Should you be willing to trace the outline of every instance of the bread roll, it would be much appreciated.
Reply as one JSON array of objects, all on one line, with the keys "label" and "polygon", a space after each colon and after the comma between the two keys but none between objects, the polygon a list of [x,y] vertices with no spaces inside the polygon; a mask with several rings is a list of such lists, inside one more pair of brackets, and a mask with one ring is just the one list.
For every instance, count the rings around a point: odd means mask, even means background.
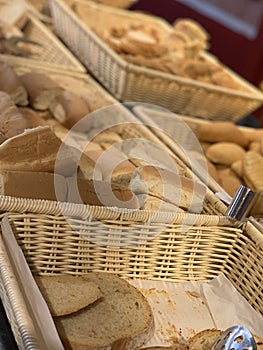
[{"label": "bread roll", "polygon": [[35,128],[29,129],[18,135],[8,139],[0,145],[0,170],[5,170],[47,172],[56,173],[67,176],[73,175],[77,169],[77,160],[75,155],[69,147],[65,146],[61,147],[63,142],[55,135],[49,127],[40,126]]},{"label": "bread roll", "polygon": [[234,196],[237,191],[239,188],[243,183],[240,177],[230,168],[225,168],[227,169],[218,170],[219,178],[219,182],[220,184],[230,196]]},{"label": "bread roll", "polygon": [[208,159],[214,163],[216,163],[224,165],[230,165],[235,162],[243,159],[246,153],[246,151],[239,145],[232,142],[218,142],[213,144],[208,148],[207,149],[205,153]]},{"label": "bread roll", "polygon": [[115,275],[103,272],[97,273],[87,273],[88,278],[98,284],[102,294],[102,298],[92,305],[68,316],[56,317],[55,322],[58,332],[66,349],[112,350],[123,349],[135,350],[142,346],[153,335],[154,327],[154,321],[151,308],[147,300],[138,289],[133,286],[123,279]]},{"label": "bread roll", "polygon": [[246,135],[242,129],[242,132],[238,126],[230,122],[226,121],[206,123],[200,123],[197,132],[198,139],[202,140],[202,141],[215,143],[216,142],[232,142],[241,146],[242,147],[246,147],[249,141]]},{"label": "bread roll", "polygon": [[206,194],[206,188],[202,184],[172,172],[166,169],[150,166],[145,166],[137,169],[136,173],[129,186],[134,193],[139,194],[149,194],[170,203],[183,209],[195,213],[199,213],[202,211],[204,199]]},{"label": "bread roll", "polygon": [[[63,91],[54,99],[53,99],[49,107],[49,108],[53,115],[59,122],[61,124],[67,128],[70,129],[79,121],[90,113],[90,109],[88,104],[85,99],[74,93],[67,91]],[[77,130],[77,126],[75,126],[75,130]]]},{"label": "bread roll", "polygon": [[10,96],[14,103],[18,105],[25,106],[28,104],[27,91],[13,68],[7,63],[1,60],[0,65],[0,90],[5,92],[10,95]]},{"label": "bread roll", "polygon": [[11,99],[11,98],[6,92],[0,91],[0,112],[1,110],[0,119],[0,132],[3,136],[3,140],[17,135],[23,132],[23,131],[31,126],[30,121],[25,118]]},{"label": "bread roll", "polygon": [[48,306],[52,316],[64,316],[78,311],[91,304],[102,296],[102,294],[97,283],[84,276],[78,276],[59,274],[53,274],[55,275],[37,276],[33,276]]},{"label": "bread roll", "polygon": [[56,175],[49,173],[40,172],[20,171],[0,171],[0,191],[1,195],[10,196],[20,198],[41,199],[48,200],[57,201],[57,194],[59,194],[60,201],[66,201],[67,197],[67,186],[66,181],[64,177],[57,174]]},{"label": "bread roll", "polygon": [[74,177],[67,178],[68,190],[68,202],[75,203],[82,203],[90,205],[125,208],[132,209],[139,209],[139,203],[136,197],[129,188],[116,184],[111,184],[110,182],[102,181],[91,180]]},{"label": "bread roll", "polygon": [[263,170],[263,156],[255,152],[250,151],[248,152],[247,152],[243,160],[243,169],[242,167],[243,178],[247,186],[251,188],[253,190],[257,192],[259,192],[263,191],[263,176],[262,178]]},{"label": "bread roll", "polygon": [[24,74],[19,77],[25,87],[27,91],[29,99],[29,102],[32,107],[37,110],[44,110],[48,109],[53,101],[64,89],[57,84],[54,80],[47,75],[43,73],[34,72],[30,72]]}]

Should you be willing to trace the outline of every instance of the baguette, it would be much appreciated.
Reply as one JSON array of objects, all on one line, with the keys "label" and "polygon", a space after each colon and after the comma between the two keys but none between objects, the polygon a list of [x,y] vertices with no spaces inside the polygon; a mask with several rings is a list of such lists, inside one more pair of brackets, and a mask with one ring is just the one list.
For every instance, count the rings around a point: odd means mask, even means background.
[{"label": "baguette", "polygon": [[111,350],[115,349],[130,350],[138,349],[153,335],[154,325],[154,321],[151,308],[146,298],[142,295],[140,291],[123,279],[115,275],[103,272],[99,273],[92,272],[87,274],[88,278],[98,284],[102,294],[102,298],[90,306],[86,308],[67,316],[55,317],[54,320],[59,334],[66,349],[77,350],[85,349],[94,350]]},{"label": "baguette", "polygon": [[206,329],[200,332],[199,332],[189,339],[188,343],[189,345],[189,350],[211,350],[213,345],[218,337],[222,334],[222,330],[212,329]]}]

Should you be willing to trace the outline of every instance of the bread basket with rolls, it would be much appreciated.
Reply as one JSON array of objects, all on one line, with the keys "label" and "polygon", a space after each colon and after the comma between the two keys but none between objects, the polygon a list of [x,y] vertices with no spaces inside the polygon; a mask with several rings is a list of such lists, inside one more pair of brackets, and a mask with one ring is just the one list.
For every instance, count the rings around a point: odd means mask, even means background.
[{"label": "bread basket with rolls", "polygon": [[[207,45],[203,30],[198,29],[199,37],[188,43],[184,30],[174,35],[174,28],[161,18],[122,9],[118,9],[89,1],[51,0],[50,4],[53,21],[57,33],[93,75],[120,101],[141,102],[156,104],[177,113],[213,120],[238,120],[257,109],[263,102],[262,93],[256,88],[240,77],[221,63],[206,50]],[[180,48],[186,41],[187,45],[184,51],[188,58],[182,57]],[[192,56],[199,58],[197,64]]]},{"label": "bread basket with rolls", "polygon": [[39,62],[44,62],[48,65],[51,64],[62,67],[63,66],[76,71],[84,72],[86,69],[79,61],[45,24],[42,23],[39,18],[30,11],[26,2],[22,0],[16,1],[5,0],[0,3],[0,20],[1,18],[0,33],[1,40],[0,51],[1,55],[13,56],[30,58]]},{"label": "bread basket with rolls", "polygon": [[[262,234],[250,223],[235,221],[225,216],[226,206],[200,177],[194,162],[188,165],[182,149],[150,124],[141,121],[124,106],[117,104],[115,100],[89,76],[85,74],[54,69],[26,60],[21,66],[21,58],[3,61],[10,65],[27,92],[27,103],[21,85],[6,92],[1,91],[1,97],[7,107],[3,114],[12,106],[12,133],[5,122],[1,127],[3,141],[0,145],[1,175],[0,218],[8,218],[17,243],[22,251],[33,274],[39,276],[60,275],[81,276],[89,272],[103,272],[116,275],[124,279],[140,278],[175,282],[192,281],[207,281],[223,272],[256,311],[263,313],[261,282],[262,270]],[[18,286],[10,271],[10,267],[3,253],[0,260],[1,297],[19,348],[24,349],[37,348],[37,335],[31,327],[32,323],[24,309]],[[86,123],[75,129],[76,120],[71,115],[71,111],[65,102],[65,92],[67,98],[74,93],[79,107],[79,100],[87,102],[90,110]],[[81,136],[85,132],[91,139],[82,156],[77,152],[72,153],[68,146],[82,147]],[[106,185],[111,178],[110,194]],[[67,138],[69,129],[74,129],[70,134],[72,138]],[[38,81],[45,82],[46,91]],[[73,175],[77,165],[77,180]],[[139,138],[139,152],[136,142]],[[23,181],[23,186],[16,186]]]}]

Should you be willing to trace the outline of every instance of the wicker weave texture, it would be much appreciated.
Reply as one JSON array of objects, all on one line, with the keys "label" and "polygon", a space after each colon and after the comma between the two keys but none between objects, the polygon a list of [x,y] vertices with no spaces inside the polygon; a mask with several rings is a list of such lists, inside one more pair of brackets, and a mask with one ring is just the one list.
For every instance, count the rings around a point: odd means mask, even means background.
[{"label": "wicker weave texture", "polygon": [[[91,207],[66,203],[63,208],[60,203],[0,197],[1,218],[7,213],[17,241],[22,250],[33,273],[42,274],[64,273],[77,275],[92,271],[104,271],[120,275],[124,278],[143,278],[176,282],[193,281],[207,281],[223,273],[258,312],[263,313],[263,296],[262,286],[263,264],[262,258],[263,236],[250,222],[245,225],[235,224],[224,216],[210,215],[172,215],[172,213],[159,213],[157,218],[150,212],[98,207]],[[10,267],[4,254],[1,254],[0,264],[1,274],[1,282],[0,294],[18,344],[20,349],[38,349],[36,335],[30,325],[31,320],[24,308],[24,302],[14,279],[10,277]],[[64,215],[60,215],[62,208]]]},{"label": "wicker weave texture", "polygon": [[40,46],[34,46],[34,53],[31,58],[39,62],[44,62],[51,65],[52,64],[72,70],[81,72],[85,72],[87,70],[85,68],[79,61],[66,47],[44,24],[39,21],[35,16],[28,14],[28,19],[24,28],[23,27],[24,36],[28,39],[36,42],[40,44]]},{"label": "wicker weave texture", "polygon": [[[64,4],[61,0],[51,0],[50,4],[55,27],[58,34],[67,44],[80,60],[113,95],[121,101],[146,102],[158,105],[167,108],[171,111],[206,119],[227,120],[231,120],[235,121],[250,113],[259,107],[263,102],[263,95],[259,90],[255,88],[228,69],[227,70],[245,89],[248,92],[242,92],[199,82],[169,74],[164,73],[130,64],[127,63],[108,47],[90,28],[80,21],[70,8]],[[120,12],[116,18],[116,22],[120,22]],[[131,21],[135,18],[134,13],[132,13]],[[114,8],[111,15],[114,19]],[[125,21],[128,15],[124,13]],[[110,10],[106,10],[109,16]]]}]

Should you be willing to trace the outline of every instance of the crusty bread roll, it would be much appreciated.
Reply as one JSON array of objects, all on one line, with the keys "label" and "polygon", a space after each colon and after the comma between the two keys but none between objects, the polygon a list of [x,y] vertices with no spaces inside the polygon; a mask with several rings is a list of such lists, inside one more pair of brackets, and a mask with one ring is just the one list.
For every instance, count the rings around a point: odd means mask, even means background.
[{"label": "crusty bread roll", "polygon": [[50,127],[40,126],[35,128],[29,129],[18,135],[8,139],[0,145],[0,170],[6,170],[48,172],[54,173],[55,172],[62,175],[69,176],[76,172],[77,166],[76,156],[69,147],[65,146],[61,147],[63,142],[54,134]]},{"label": "crusty bread roll", "polygon": [[68,202],[75,203],[84,203],[84,204],[101,206],[114,207],[133,209],[139,209],[139,202],[136,196],[132,192],[129,188],[116,184],[111,184],[110,182],[102,181],[90,180],[81,178],[73,177],[67,178],[68,190]]},{"label": "crusty bread roll", "polygon": [[236,161],[241,160],[243,159],[246,153],[246,151],[239,145],[232,142],[217,142],[208,147],[205,153],[208,159],[214,163],[226,165],[230,165]]},{"label": "crusty bread roll", "polygon": [[56,201],[57,199],[57,193],[59,193],[59,197],[61,201],[66,201],[67,197],[67,184],[65,178],[61,175],[42,172],[18,171],[0,171],[0,191],[1,195],[10,196],[20,198],[40,199]]},{"label": "crusty bread roll", "polygon": [[51,78],[47,75],[43,73],[33,72],[34,71],[23,74],[19,77],[25,87],[27,91],[29,99],[29,102],[32,107],[37,110],[44,110],[48,109],[53,101],[64,89],[60,86]]},{"label": "crusty bread roll", "polygon": [[[61,124],[67,128],[70,129],[79,121],[86,116],[91,112],[88,104],[86,100],[80,96],[71,92],[67,91],[63,91],[54,99],[53,99],[49,107],[49,108],[53,115],[59,122]],[[77,129],[77,126],[74,127]]]},{"label": "crusty bread roll", "polygon": [[102,296],[102,294],[97,283],[89,279],[88,277],[76,275],[77,276],[60,274],[53,274],[55,275],[33,276],[48,306],[52,316],[64,316],[78,311],[91,304]]},{"label": "crusty bread roll", "polygon": [[88,278],[98,284],[102,294],[102,298],[90,306],[70,315],[55,318],[55,324],[64,346],[67,349],[111,350],[124,349],[134,350],[137,349],[147,342],[153,334],[154,328],[154,320],[151,308],[147,300],[138,289],[133,286],[123,279],[115,275],[104,272],[97,273],[92,272],[87,274]]},{"label": "crusty bread roll", "polygon": [[234,196],[237,191],[239,188],[243,183],[240,177],[230,168],[228,168],[224,169],[218,170],[219,178],[219,183],[225,190],[230,196]]},{"label": "crusty bread roll", "polygon": [[217,121],[219,122],[204,123],[200,123],[197,130],[197,135],[200,140],[213,143],[218,142],[232,142],[239,145],[243,147],[247,147],[249,140],[247,134],[236,125],[230,122],[226,121]]},{"label": "crusty bread roll", "polygon": [[242,167],[243,178],[247,186],[251,188],[253,190],[257,192],[259,192],[263,191],[263,176],[262,178],[263,170],[263,157],[262,155],[252,151],[248,151],[245,156],[243,160]]},{"label": "crusty bread roll", "polygon": [[198,40],[202,42],[204,42],[210,39],[210,36],[208,32],[197,22],[190,18],[179,18],[174,21],[173,25],[173,29],[179,32],[185,33],[191,40]]},{"label": "crusty bread roll", "polygon": [[21,133],[26,129],[30,127],[31,125],[29,121],[26,117],[24,117],[12,100],[10,96],[6,92],[0,91],[0,132],[3,136],[3,140],[12,137]]},{"label": "crusty bread roll", "polygon": [[0,65],[0,90],[5,92],[9,94],[14,103],[18,105],[25,106],[28,104],[27,90],[26,89],[19,78],[14,69],[7,63],[1,60]]},{"label": "crusty bread roll", "polygon": [[139,194],[149,194],[154,196],[190,212],[196,213],[200,213],[202,210],[206,192],[205,186],[197,182],[173,172],[169,171],[169,170],[151,166],[138,167],[134,177],[131,181],[129,186],[134,193]]}]

